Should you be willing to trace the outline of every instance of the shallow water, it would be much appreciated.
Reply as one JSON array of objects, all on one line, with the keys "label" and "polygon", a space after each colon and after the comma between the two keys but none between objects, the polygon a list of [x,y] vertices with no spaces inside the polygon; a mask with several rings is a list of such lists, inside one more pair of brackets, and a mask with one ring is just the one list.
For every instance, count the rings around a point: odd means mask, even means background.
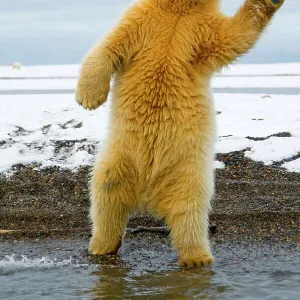
[{"label": "shallow water", "polygon": [[[126,240],[121,252],[120,259],[113,259],[109,262],[99,264],[91,263],[83,254],[75,255],[71,247],[75,245],[80,250],[84,250],[85,242],[59,244],[52,242],[42,245],[13,245],[5,244],[0,257],[0,299],[101,299],[271,299],[299,299],[300,291],[300,270],[299,266],[300,258],[299,247],[286,245],[269,245],[237,243],[218,243],[213,246],[216,264],[211,268],[186,271],[179,268],[176,262],[176,254],[170,247],[167,239],[163,239],[159,244],[150,236],[132,240]],[[13,254],[3,254],[9,252],[10,247]],[[27,256],[19,255],[23,251]]]}]

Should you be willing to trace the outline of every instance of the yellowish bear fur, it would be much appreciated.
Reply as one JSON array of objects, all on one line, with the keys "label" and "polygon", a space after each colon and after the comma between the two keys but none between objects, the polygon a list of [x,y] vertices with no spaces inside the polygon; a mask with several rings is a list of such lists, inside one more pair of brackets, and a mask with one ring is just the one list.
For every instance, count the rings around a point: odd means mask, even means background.
[{"label": "yellowish bear fur", "polygon": [[226,66],[253,47],[255,43],[275,12],[282,4],[284,0],[247,0],[237,13],[231,18],[220,14],[218,0],[139,0],[134,3],[111,33],[91,50],[84,59],[76,95],[78,103],[88,109],[95,109],[107,101],[112,75],[116,75],[112,91],[112,111],[109,140],[104,151],[100,153],[95,165],[91,182],[91,216],[93,223],[93,235],[90,245],[90,252],[97,255],[116,254],[119,249],[129,215],[138,209],[143,208],[156,215],[164,218],[171,231],[172,242],[179,252],[179,264],[188,267],[200,266],[213,263],[208,236],[208,218],[214,186],[213,169],[215,131],[215,114],[210,85],[212,74]]}]

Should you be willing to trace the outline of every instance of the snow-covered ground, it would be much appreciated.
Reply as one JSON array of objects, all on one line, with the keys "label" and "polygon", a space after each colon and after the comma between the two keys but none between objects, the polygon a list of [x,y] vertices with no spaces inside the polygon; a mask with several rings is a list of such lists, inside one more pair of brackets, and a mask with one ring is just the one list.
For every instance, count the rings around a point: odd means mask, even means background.
[{"label": "snow-covered ground", "polygon": [[[0,79],[3,78],[75,78],[79,75],[80,65],[76,64],[77,65],[56,65],[34,66],[21,66],[20,70],[13,69],[12,66],[0,66]],[[299,70],[300,72],[300,65]]]},{"label": "snow-covered ground", "polygon": [[[76,104],[73,92],[69,94],[56,94],[14,95],[12,91],[34,89],[42,90],[43,83],[47,83],[44,89],[58,89],[75,88],[79,66],[48,66],[24,67],[19,71],[6,67],[0,67],[0,90],[11,89],[12,95],[0,95],[0,172],[9,173],[15,164],[31,165],[35,167],[38,163],[39,168],[50,166],[58,166],[74,170],[80,166],[92,164],[98,146],[102,145],[105,140],[108,127],[109,109],[109,102],[98,110],[91,112],[84,110]],[[215,98],[217,115],[218,135],[216,149],[216,153],[226,153],[247,149],[245,156],[255,161],[259,161],[268,165],[275,162],[290,171],[300,172],[300,159],[296,157],[300,152],[300,95],[272,95],[216,93]],[[231,76],[227,75],[214,78],[214,84],[218,81],[218,86],[227,87],[237,86],[255,88],[274,87],[278,88],[295,86],[300,87],[300,64],[293,64],[289,66],[285,65],[270,65],[268,69],[265,65],[236,66],[232,71]],[[216,161],[215,168],[224,168],[224,164]]]},{"label": "snow-covered ground", "polygon": [[[300,76],[281,76],[249,77],[233,77],[225,76],[223,77],[217,77],[213,78],[212,83],[212,88],[240,88],[238,89],[247,88],[300,88]],[[0,91],[15,91],[22,90],[26,91],[33,90],[75,90],[77,83],[77,79],[70,79],[66,78],[58,79],[27,79],[26,80],[14,79],[6,80],[8,79],[0,80]]]},{"label": "snow-covered ground", "polygon": [[[0,78],[48,78],[75,78],[79,75],[80,65],[76,64],[74,65],[56,65],[34,66],[21,66],[21,70],[15,70],[10,66],[0,66]],[[224,76],[273,76],[300,75],[300,63],[284,63],[282,64],[241,64],[230,67],[223,71],[221,75]]]}]

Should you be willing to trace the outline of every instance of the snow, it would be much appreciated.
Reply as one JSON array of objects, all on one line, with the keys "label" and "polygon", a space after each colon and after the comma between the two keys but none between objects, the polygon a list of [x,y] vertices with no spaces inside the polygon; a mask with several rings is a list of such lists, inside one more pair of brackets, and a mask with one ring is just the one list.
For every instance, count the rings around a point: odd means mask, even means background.
[{"label": "snow", "polygon": [[264,95],[244,94],[215,94],[216,106],[216,110],[222,113],[217,116],[218,122],[218,136],[224,137],[230,135],[234,136],[229,139],[240,145],[242,143],[241,139],[248,137],[267,137],[273,134],[284,132],[289,132],[294,136],[300,136],[300,95],[269,95],[270,98],[264,98]]},{"label": "snow", "polygon": [[224,169],[225,168],[225,164],[224,163],[219,161],[215,161],[214,164],[214,168],[217,169]]},{"label": "snow", "polygon": [[[74,170],[81,166],[92,165],[98,148],[104,144],[107,135],[110,107],[109,102],[102,107],[92,112],[82,109],[76,102],[73,94],[0,95],[0,173],[12,172],[12,167],[17,164],[31,165],[37,169],[52,166],[57,166]],[[300,151],[300,95],[279,95],[237,94],[223,93],[215,95],[215,103],[217,114],[217,134],[216,153],[229,153],[235,151],[245,150],[245,156],[255,161],[269,165],[275,162],[287,170],[293,172],[300,172],[300,160],[298,155]],[[33,89],[46,90],[75,89],[79,65],[71,66],[48,66],[22,67],[20,71],[13,71],[7,67],[0,67],[0,77],[5,75],[7,78],[16,74],[23,74],[19,78],[37,78],[35,79],[0,79],[0,90],[7,89],[13,91]],[[242,85],[269,87],[276,82],[276,87],[289,87],[296,86],[300,76],[270,76],[256,77],[254,71],[261,74],[269,70],[275,74],[282,75],[289,69],[295,73],[300,69],[300,64],[292,64],[289,68],[285,65],[273,65],[266,69],[262,66],[236,66],[232,74],[243,74],[247,71],[248,77],[218,77],[214,79],[216,84],[232,87]],[[215,162],[215,168],[226,168],[222,162]],[[59,74],[64,78],[58,80]]]},{"label": "snow", "polygon": [[250,158],[255,161],[263,161],[267,165],[271,165],[275,161],[280,161],[296,155],[300,152],[300,141],[299,137],[291,137],[287,138],[281,137],[272,137],[267,140],[253,143],[250,151],[245,151],[245,156]]},{"label": "snow", "polygon": [[[281,76],[275,77],[267,76],[265,77],[214,77],[212,81],[212,87],[215,88],[279,88],[300,88],[300,76]],[[77,83],[77,78],[68,79],[64,78],[62,79],[9,79],[11,80],[0,79],[0,90],[9,90],[13,91],[24,90],[75,90]]]},{"label": "snow", "polygon": [[[100,141],[104,141],[106,136],[109,112],[105,106],[96,111],[90,112],[83,109],[77,105],[74,99],[74,94],[69,95],[10,95],[0,96],[1,107],[0,108],[0,172],[6,171],[16,164],[29,164],[36,163],[41,164],[41,167],[58,166],[65,168],[75,169],[80,166],[90,164],[94,157],[91,153],[96,151],[95,147]],[[59,147],[61,142],[64,147]]]},{"label": "snow", "polygon": [[263,76],[267,76],[290,75],[300,75],[300,63],[284,63],[280,64],[240,64],[232,66],[224,70],[223,69],[222,75],[225,76]]},{"label": "snow", "polygon": [[[226,153],[248,149],[245,153],[245,156],[257,162],[262,162],[267,165],[287,159],[300,153],[300,95],[272,95],[271,98],[265,98],[261,95],[233,94],[215,94],[216,108],[219,113],[217,117],[217,125],[218,135],[216,149],[216,153]],[[292,137],[285,137],[271,136],[280,133],[290,133]],[[293,163],[287,164],[281,165],[289,170],[293,170]],[[252,138],[263,138],[263,140],[255,140]]]},{"label": "snow", "polygon": [[235,151],[240,151],[248,148],[251,147],[252,143],[253,142],[245,138],[241,137],[233,136],[229,136],[231,137],[218,137],[217,140],[216,149],[216,153],[229,153]]},{"label": "snow", "polygon": [[[92,163],[95,155],[97,145],[102,145],[106,138],[108,125],[109,109],[108,104],[95,111],[89,112],[77,105],[74,99],[74,94],[68,95],[6,95],[0,96],[1,105],[0,110],[0,157],[0,172],[6,171],[16,164],[28,164],[39,163],[41,167],[58,166],[65,168],[75,169],[83,165],[88,165]],[[218,135],[216,147],[216,153],[227,153],[247,149],[246,156],[256,161],[261,161],[268,164],[288,158],[300,152],[300,96],[273,95],[269,98],[264,98],[260,95],[226,94],[216,94],[215,98],[217,114]],[[268,137],[281,132],[290,132],[293,137]],[[255,141],[248,137],[265,138],[265,140]],[[215,164],[215,168],[225,168],[220,162]],[[284,166],[289,170],[294,168],[289,164]]]},{"label": "snow", "polygon": [[22,80],[13,79],[9,80],[0,80],[0,90],[10,90],[14,91],[23,90],[74,90],[76,87],[77,83],[77,79],[30,79]]},{"label": "snow", "polygon": [[77,77],[79,73],[80,65],[76,64],[77,65],[57,65],[35,66],[21,66],[20,70],[16,70],[11,67],[13,66],[0,66],[0,78],[69,78],[73,78]]},{"label": "snow", "polygon": [[[21,70],[13,70],[12,66],[0,66],[0,78],[63,78],[70,77],[74,78],[78,76],[80,67],[79,63],[72,65],[55,65],[33,66],[21,66]],[[300,63],[285,63],[281,64],[240,64],[232,66],[223,70],[221,74],[223,76],[274,76],[283,75],[281,76],[290,75],[300,75]]]},{"label": "snow", "polygon": [[284,88],[293,88],[300,87],[300,76],[265,76],[263,77],[217,77],[213,78],[212,83],[212,88],[279,88],[277,87]]},{"label": "snow", "polygon": [[300,159],[296,159],[296,160],[282,164],[284,165],[281,165],[289,171],[292,172],[300,172]]}]

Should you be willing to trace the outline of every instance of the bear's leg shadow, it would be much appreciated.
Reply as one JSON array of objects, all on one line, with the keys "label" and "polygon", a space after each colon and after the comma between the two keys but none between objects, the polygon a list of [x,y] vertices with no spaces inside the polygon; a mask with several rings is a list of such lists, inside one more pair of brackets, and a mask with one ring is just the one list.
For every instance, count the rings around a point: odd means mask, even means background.
[{"label": "bear's leg shadow", "polygon": [[128,160],[115,155],[108,160],[96,162],[91,182],[91,218],[93,222],[93,233],[89,250],[90,253],[96,255],[117,254],[121,246],[123,236],[129,215],[133,209],[136,202],[136,194],[135,190],[136,182],[136,173],[132,163],[131,165]]},{"label": "bear's leg shadow", "polygon": [[168,226],[171,232],[171,237],[173,245],[177,248],[179,256],[179,265],[189,268],[198,267],[212,264],[214,261],[210,249],[209,236],[209,221],[208,219],[210,207],[210,203],[213,191],[213,169],[208,175],[208,171],[200,174],[199,170],[195,171],[194,167],[188,168],[179,172],[175,175],[168,178],[166,183],[158,198],[157,210],[165,217]]}]

